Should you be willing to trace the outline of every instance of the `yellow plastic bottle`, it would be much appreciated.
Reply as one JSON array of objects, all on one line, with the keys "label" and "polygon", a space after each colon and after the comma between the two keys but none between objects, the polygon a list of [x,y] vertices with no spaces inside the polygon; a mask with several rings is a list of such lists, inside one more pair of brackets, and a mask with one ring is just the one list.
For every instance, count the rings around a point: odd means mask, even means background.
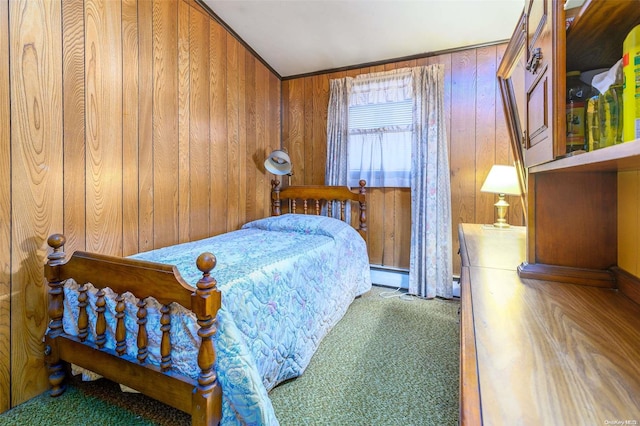
[{"label": "yellow plastic bottle", "polygon": [[623,123],[624,141],[630,141],[640,139],[640,25],[637,25],[626,37],[623,44],[623,72],[624,76],[623,95]]}]

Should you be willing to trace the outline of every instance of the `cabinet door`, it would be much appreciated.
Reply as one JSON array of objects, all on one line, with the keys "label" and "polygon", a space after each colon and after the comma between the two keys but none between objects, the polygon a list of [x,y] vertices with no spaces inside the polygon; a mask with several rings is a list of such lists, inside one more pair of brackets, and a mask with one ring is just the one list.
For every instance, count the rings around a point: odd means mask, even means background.
[{"label": "cabinet door", "polygon": [[553,156],[553,151],[550,131],[551,121],[549,68],[552,64],[551,60],[553,48],[551,43],[550,4],[549,0],[530,0],[527,5],[526,34],[526,65],[525,82],[527,105],[525,149],[525,165],[530,166],[552,160]]},{"label": "cabinet door", "polygon": [[564,94],[564,71],[560,72],[560,68],[565,63],[558,59],[564,54],[564,28],[558,32],[558,26],[564,12],[555,0],[530,0],[526,7],[526,60],[525,85],[527,103],[525,149],[524,161],[527,167],[553,160],[556,156],[565,154],[555,147],[564,144],[564,138],[558,140],[559,131],[564,135],[564,96],[558,93]]}]

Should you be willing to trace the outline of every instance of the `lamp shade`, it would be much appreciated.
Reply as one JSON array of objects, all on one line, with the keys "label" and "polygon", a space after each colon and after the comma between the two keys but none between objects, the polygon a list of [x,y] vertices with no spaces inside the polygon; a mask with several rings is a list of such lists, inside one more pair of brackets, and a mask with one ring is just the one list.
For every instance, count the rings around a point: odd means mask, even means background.
[{"label": "lamp shade", "polygon": [[266,158],[264,165],[266,170],[275,175],[286,175],[291,173],[292,167],[290,158],[286,152],[282,150],[275,150]]},{"label": "lamp shade", "polygon": [[482,192],[510,195],[520,195],[521,191],[517,174],[516,168],[512,166],[500,165],[493,165],[481,189]]}]

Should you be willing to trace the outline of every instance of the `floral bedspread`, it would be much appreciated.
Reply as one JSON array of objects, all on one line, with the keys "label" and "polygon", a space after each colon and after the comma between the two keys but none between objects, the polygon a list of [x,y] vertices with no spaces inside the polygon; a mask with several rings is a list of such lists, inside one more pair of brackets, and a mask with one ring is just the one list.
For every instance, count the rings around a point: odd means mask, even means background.
[{"label": "floral bedspread", "polygon": [[[222,307],[218,313],[218,331],[215,336],[216,368],[223,393],[223,424],[278,425],[267,391],[281,382],[302,374],[322,339],[342,317],[355,297],[369,290],[371,286],[368,258],[364,241],[353,228],[341,221],[323,216],[288,214],[249,222],[240,230],[214,237],[137,254],[133,258],[176,265],[183,278],[194,285],[201,276],[194,261],[201,252],[210,251],[216,255],[217,265],[212,273],[222,294]],[[192,314],[175,304],[171,327],[173,347],[172,360],[177,371],[192,377],[197,377],[197,325]],[[159,365],[159,303],[148,301],[149,361]],[[67,334],[73,331],[77,314],[77,294],[65,288],[65,308],[64,327]],[[126,297],[127,312],[126,318],[127,338],[131,340],[131,356],[135,357],[136,309],[134,297]],[[115,328],[114,310],[115,302],[109,297],[106,314],[110,330]],[[105,345],[115,347],[113,336],[109,336]],[[180,310],[186,313],[177,320],[175,312]],[[90,303],[95,307],[95,294],[90,294]]]}]

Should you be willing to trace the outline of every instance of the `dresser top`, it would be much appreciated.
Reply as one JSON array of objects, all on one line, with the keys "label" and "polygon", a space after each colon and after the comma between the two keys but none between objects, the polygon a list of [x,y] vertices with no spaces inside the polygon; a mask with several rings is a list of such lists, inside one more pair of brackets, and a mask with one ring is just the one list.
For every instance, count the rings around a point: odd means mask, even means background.
[{"label": "dresser top", "polygon": [[462,258],[464,266],[472,266],[511,270],[515,271],[520,264],[525,260],[526,227],[518,226],[514,226],[507,228],[497,228],[492,225],[470,224],[460,224],[464,238],[464,242],[466,247],[467,259]]},{"label": "dresser top", "polygon": [[[481,418],[485,425],[510,424],[535,425],[558,424],[640,424],[640,307],[614,289],[608,289],[519,278],[515,268],[524,259],[525,229],[514,229],[510,232],[492,232],[481,225],[464,225],[460,227],[461,254],[468,273],[469,286],[462,286],[463,309],[472,309],[471,321],[463,321],[463,327],[473,327]],[[475,390],[462,388],[463,394]]]}]

